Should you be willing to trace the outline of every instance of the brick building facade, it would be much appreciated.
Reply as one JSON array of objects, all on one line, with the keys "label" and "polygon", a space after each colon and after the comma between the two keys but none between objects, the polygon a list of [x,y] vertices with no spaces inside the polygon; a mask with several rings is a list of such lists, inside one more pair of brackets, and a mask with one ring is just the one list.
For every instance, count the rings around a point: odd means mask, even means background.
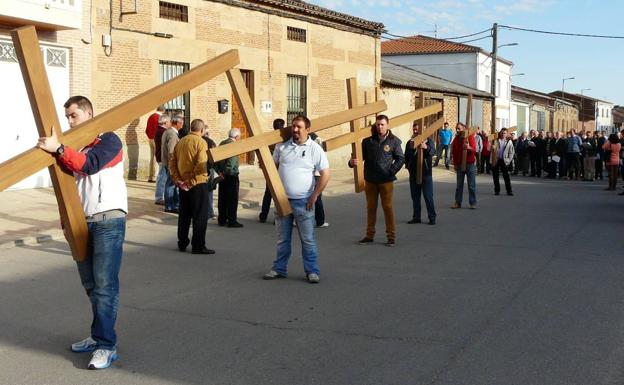
[{"label": "brick building facade", "polygon": [[[232,0],[172,0],[168,2],[148,0],[126,1],[92,0],[91,5],[81,4],[82,29],[48,31],[39,33],[41,43],[50,43],[68,48],[70,70],[69,93],[91,96],[97,114],[125,101],[181,72],[194,67],[230,49],[239,49],[241,63],[238,67],[245,73],[248,87],[263,129],[269,130],[274,119],[304,113],[313,118],[344,110],[347,106],[345,78],[358,77],[360,98],[373,92],[380,79],[380,35],[383,25],[336,12],[296,0],[264,0],[254,1]],[[211,136],[217,142],[226,137],[229,129],[235,126],[246,132],[243,122],[236,118],[237,106],[225,75],[221,75],[165,105],[168,109],[184,112],[188,121],[199,117],[208,124]],[[145,134],[146,115],[117,130],[126,148],[128,179],[146,179],[149,160],[149,148]],[[320,135],[330,137],[348,129],[348,125],[327,130]],[[217,100],[228,100],[230,109],[225,113],[219,113]],[[0,30],[0,38],[7,36],[12,25]],[[110,37],[110,45],[103,46],[103,36]],[[253,164],[253,155],[242,159]]]}]

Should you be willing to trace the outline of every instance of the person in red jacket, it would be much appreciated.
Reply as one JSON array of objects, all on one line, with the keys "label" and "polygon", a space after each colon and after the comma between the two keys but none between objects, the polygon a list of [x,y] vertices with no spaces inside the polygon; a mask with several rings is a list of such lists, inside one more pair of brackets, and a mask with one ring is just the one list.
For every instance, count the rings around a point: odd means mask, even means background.
[{"label": "person in red jacket", "polygon": [[[457,134],[454,138],[452,144],[452,149],[453,165],[455,169],[457,177],[457,185],[455,195],[455,202],[451,208],[456,209],[461,208],[464,182],[464,176],[466,176],[468,183],[470,209],[476,209],[477,200],[476,199],[476,158],[475,154],[476,148],[476,143],[474,135],[470,133],[467,144],[464,138],[466,131],[466,126],[462,123],[458,122],[456,126]],[[462,171],[462,156],[464,148],[467,152],[466,161],[466,169]]]},{"label": "person in red jacket", "polygon": [[158,128],[159,116],[165,112],[165,107],[161,105],[157,107],[156,111],[148,118],[145,132],[148,138],[150,149],[150,158],[149,171],[148,182],[155,183],[156,171],[156,167],[157,161],[155,157],[155,148],[156,150],[155,140],[156,132]]}]

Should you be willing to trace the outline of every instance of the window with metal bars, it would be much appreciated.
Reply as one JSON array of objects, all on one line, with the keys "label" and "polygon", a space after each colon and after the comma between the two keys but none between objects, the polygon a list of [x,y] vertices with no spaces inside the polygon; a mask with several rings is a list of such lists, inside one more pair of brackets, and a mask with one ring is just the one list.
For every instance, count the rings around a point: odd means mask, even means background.
[{"label": "window with metal bars", "polygon": [[[173,116],[180,113],[184,115],[185,119],[185,126],[190,128],[190,92],[187,92],[182,95],[178,96],[164,104],[166,111]],[[189,64],[169,61],[159,61],[160,72],[160,82],[164,83],[180,75],[189,70]]]},{"label": "window with metal bars", "polygon": [[306,30],[304,29],[287,26],[287,39],[292,41],[305,42],[306,42]]},{"label": "window with metal bars", "polygon": [[288,101],[287,110],[287,121],[288,123],[292,122],[292,119],[298,115],[306,115],[307,109],[306,110],[307,102],[307,80],[306,76],[287,74],[287,103]]},{"label": "window with metal bars", "polygon": [[188,7],[183,5],[176,4],[163,1],[159,1],[160,15],[159,17],[165,19],[183,22],[188,22]]}]

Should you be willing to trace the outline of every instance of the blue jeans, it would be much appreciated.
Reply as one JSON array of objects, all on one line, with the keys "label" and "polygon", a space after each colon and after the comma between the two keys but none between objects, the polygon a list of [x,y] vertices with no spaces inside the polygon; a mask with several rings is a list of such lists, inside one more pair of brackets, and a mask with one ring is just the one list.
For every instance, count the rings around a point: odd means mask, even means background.
[{"label": "blue jeans", "polygon": [[445,166],[448,167],[449,165],[450,153],[448,144],[446,145],[440,144],[437,149],[436,154],[436,160],[433,166],[437,166],[442,156],[443,150],[444,152],[444,156]]},{"label": "blue jeans", "polygon": [[96,349],[106,349],[111,350],[116,347],[116,340],[115,325],[119,303],[119,280],[118,276],[120,271],[125,234],[126,218],[105,219],[100,222],[88,222],[89,240],[89,258],[82,262],[76,262],[82,284],[90,300],[92,307],[93,318],[91,326],[91,337],[97,342]]},{"label": "blue jeans", "polygon": [[165,170],[167,166],[161,163],[159,163],[159,169],[156,181],[155,198],[156,202],[164,199],[165,186],[166,182],[166,172]]},{"label": "blue jeans", "polygon": [[293,222],[296,221],[300,239],[302,246],[302,253],[304,269],[306,275],[312,273],[319,274],[319,270],[317,262],[318,254],[318,250],[315,237],[315,210],[306,210],[307,198],[305,199],[291,199],[289,200],[293,213],[282,217],[275,213],[275,222],[277,234],[277,254],[276,259],[273,264],[273,270],[285,276],[287,275],[287,269],[288,261],[292,253],[292,238]]},{"label": "blue jeans", "polygon": [[421,193],[423,197],[426,205],[429,220],[436,220],[436,215],[433,198],[433,185],[432,176],[427,175],[423,175],[422,184],[418,185],[416,182],[416,175],[410,175],[409,181],[411,196],[413,204],[413,214],[412,219],[421,219]]},{"label": "blue jeans", "polygon": [[177,186],[173,182],[168,167],[164,165],[166,180],[164,192],[165,210],[179,210],[179,201],[178,190]]},{"label": "blue jeans", "polygon": [[476,205],[477,201],[476,196],[476,166],[473,162],[473,164],[467,164],[465,172],[461,170],[461,166],[455,167],[456,171],[457,185],[455,195],[455,202],[461,206],[462,202],[463,195],[464,179],[466,175],[468,181],[469,197],[469,205]]}]

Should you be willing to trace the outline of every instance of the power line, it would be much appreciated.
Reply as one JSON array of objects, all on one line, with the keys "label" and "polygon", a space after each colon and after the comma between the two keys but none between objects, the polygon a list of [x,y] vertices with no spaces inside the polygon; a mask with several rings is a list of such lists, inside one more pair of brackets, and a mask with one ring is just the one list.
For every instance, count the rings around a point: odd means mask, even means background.
[{"label": "power line", "polygon": [[[482,31],[466,35],[453,37],[443,38],[439,38],[442,40],[453,40],[465,38],[475,36],[482,34],[486,32],[491,32],[491,28],[489,28]],[[414,39],[414,36],[408,36],[393,34],[389,32],[384,32],[385,35],[388,35],[394,37],[392,38],[405,39]],[[397,40],[395,39],[388,39],[391,40]]]},{"label": "power line", "polygon": [[517,27],[508,26],[504,25],[499,25],[499,28],[506,28],[504,29],[523,31],[536,33],[556,35],[570,36],[579,37],[604,38],[613,39],[624,39],[624,36],[604,35],[585,34],[575,33],[569,33],[548,31],[529,29]]},{"label": "power line", "polygon": [[484,37],[469,40],[465,41],[459,42],[456,43],[463,44],[467,43],[481,40],[490,38],[493,36],[484,36]]}]

